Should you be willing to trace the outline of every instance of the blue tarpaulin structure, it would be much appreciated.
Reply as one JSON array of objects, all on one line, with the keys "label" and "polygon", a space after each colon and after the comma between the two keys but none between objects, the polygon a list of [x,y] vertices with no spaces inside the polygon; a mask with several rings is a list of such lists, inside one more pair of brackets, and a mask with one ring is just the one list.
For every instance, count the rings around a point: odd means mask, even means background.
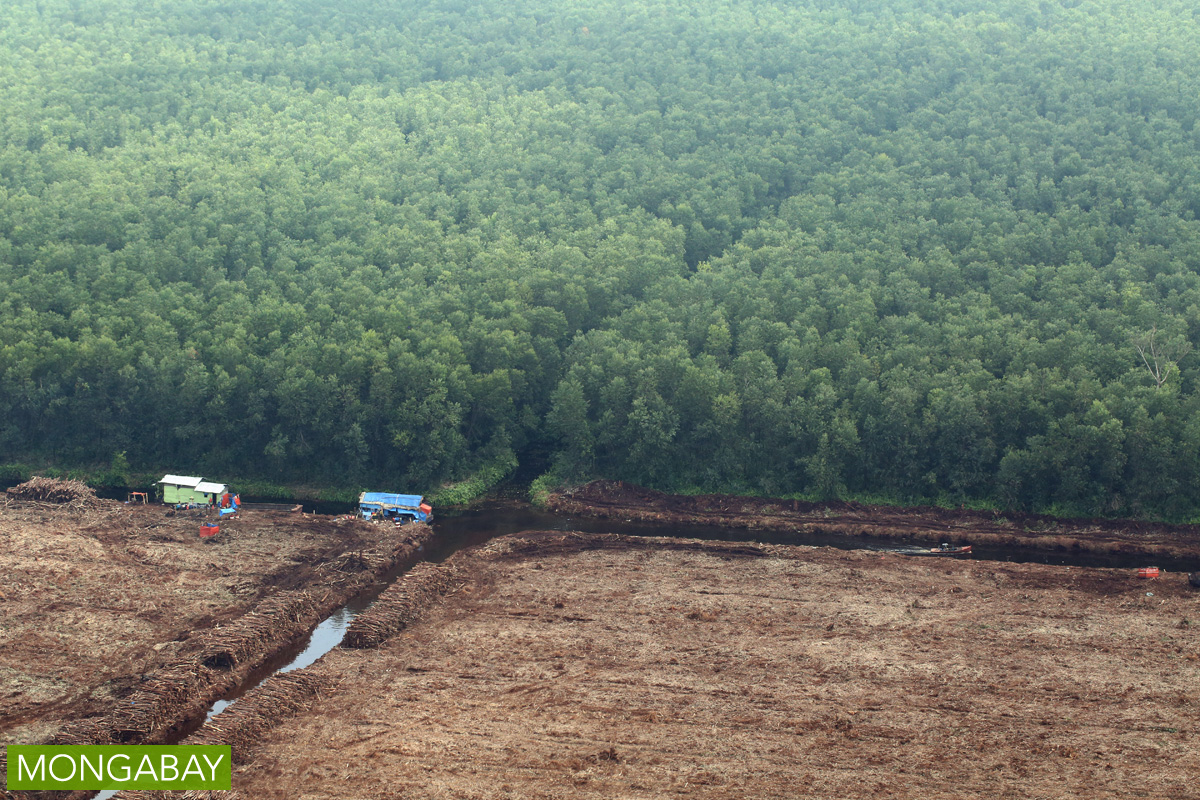
[{"label": "blue tarpaulin structure", "polygon": [[425,503],[423,496],[375,492],[363,492],[359,499],[359,514],[367,519],[382,517],[388,519],[411,519],[426,523],[432,516],[432,507]]}]

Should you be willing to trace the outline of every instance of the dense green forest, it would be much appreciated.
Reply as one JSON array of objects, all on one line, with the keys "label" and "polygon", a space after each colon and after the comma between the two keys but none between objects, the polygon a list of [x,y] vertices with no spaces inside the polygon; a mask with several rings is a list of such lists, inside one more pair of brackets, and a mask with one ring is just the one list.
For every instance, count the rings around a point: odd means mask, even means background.
[{"label": "dense green forest", "polygon": [[422,490],[444,481],[524,467],[567,481],[606,475],[663,488],[988,503],[1061,512],[1194,517],[1200,507],[1200,297],[1200,28],[1197,5],[1179,0],[596,0],[347,0],[4,0],[0,19],[0,459],[101,464],[122,451],[135,467]]}]

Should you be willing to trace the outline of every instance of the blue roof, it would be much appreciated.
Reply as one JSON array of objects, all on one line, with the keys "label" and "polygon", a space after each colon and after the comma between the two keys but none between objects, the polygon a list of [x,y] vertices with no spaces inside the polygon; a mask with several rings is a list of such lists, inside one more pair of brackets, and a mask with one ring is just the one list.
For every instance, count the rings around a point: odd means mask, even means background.
[{"label": "blue roof", "polygon": [[423,502],[423,497],[418,495],[409,495],[375,492],[365,492],[360,495],[359,501],[360,505],[377,506],[383,508],[394,507],[398,508],[415,509]]}]

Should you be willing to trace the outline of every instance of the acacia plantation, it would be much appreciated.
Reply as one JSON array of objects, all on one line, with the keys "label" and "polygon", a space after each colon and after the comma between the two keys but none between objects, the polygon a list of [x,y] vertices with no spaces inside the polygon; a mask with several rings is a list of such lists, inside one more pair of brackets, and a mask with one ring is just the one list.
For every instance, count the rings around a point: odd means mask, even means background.
[{"label": "acacia plantation", "polygon": [[134,466],[418,491],[442,482],[524,468],[564,483],[602,475],[671,490],[974,503],[1071,513],[1194,517],[1200,507],[1200,206],[1200,6],[1179,0],[475,0],[5,0],[0,18],[0,460],[94,465],[121,453]]}]

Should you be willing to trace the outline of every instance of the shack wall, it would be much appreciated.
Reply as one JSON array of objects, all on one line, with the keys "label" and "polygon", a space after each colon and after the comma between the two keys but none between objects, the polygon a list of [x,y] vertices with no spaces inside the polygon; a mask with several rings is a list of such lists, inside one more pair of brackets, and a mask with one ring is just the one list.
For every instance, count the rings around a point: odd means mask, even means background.
[{"label": "shack wall", "polygon": [[208,503],[208,495],[200,493],[189,487],[176,486],[168,484],[163,484],[163,502],[167,504],[192,503]]}]

